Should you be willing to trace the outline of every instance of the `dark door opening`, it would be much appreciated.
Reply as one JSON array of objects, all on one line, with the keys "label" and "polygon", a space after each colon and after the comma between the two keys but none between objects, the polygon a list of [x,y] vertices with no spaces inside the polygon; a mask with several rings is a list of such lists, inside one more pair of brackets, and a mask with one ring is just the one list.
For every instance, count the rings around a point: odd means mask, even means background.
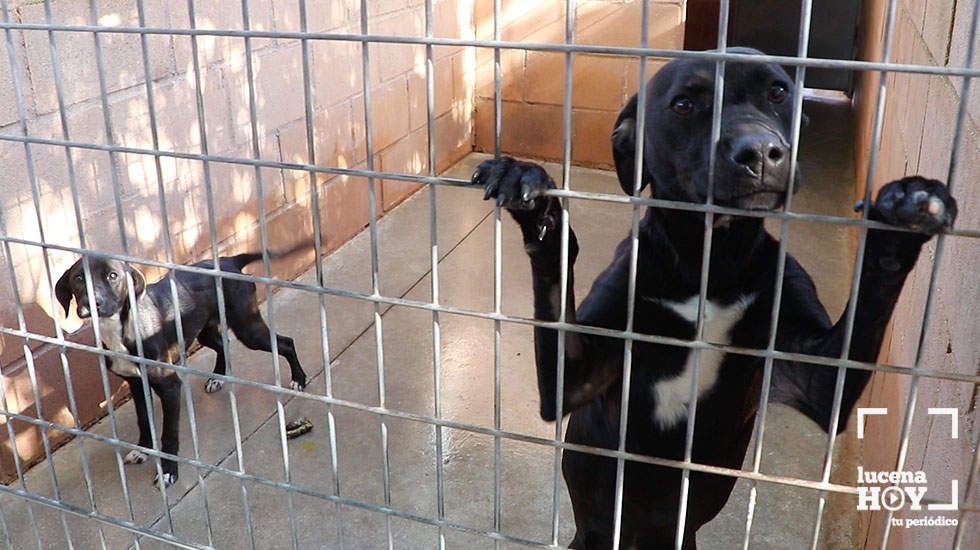
[{"label": "dark door opening", "polygon": [[[734,46],[750,46],[771,54],[793,56],[797,54],[797,48],[802,0],[731,0],[730,5],[728,35],[728,44]],[[856,59],[857,47],[856,38],[862,2],[858,0],[813,0],[808,55],[817,58],[851,60]],[[716,49],[719,6],[719,0],[689,0],[685,30],[685,50]],[[842,91],[850,96],[853,85],[852,72],[846,70],[813,68],[807,70],[805,83],[806,87]]]}]

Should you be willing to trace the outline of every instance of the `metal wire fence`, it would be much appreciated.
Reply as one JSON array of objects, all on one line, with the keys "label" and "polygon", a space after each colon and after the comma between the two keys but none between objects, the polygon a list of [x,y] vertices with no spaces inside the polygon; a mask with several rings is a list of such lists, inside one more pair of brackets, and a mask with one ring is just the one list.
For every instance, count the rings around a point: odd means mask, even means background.
[{"label": "metal wire fence", "polygon": [[[793,180],[782,212],[746,211],[714,204],[711,183],[706,204],[685,204],[639,196],[643,157],[637,164],[632,197],[571,190],[573,57],[577,54],[594,53],[639,58],[639,83],[648,80],[647,58],[696,58],[717,62],[712,140],[719,141],[725,63],[776,63],[796,68],[790,175],[796,172],[805,72],[811,68],[879,72],[867,182],[875,180],[889,72],[963,77],[959,97],[968,98],[972,79],[980,74],[974,66],[978,11],[974,8],[965,63],[961,67],[894,63],[890,60],[898,0],[889,1],[880,61],[844,61],[809,57],[811,0],[803,1],[797,56],[751,55],[728,52],[729,1],[720,2],[717,51],[699,52],[648,48],[649,7],[644,2],[641,42],[635,48],[575,44],[575,1],[566,1],[564,43],[532,43],[501,40],[501,0],[493,0],[493,39],[458,39],[434,37],[432,0],[425,0],[425,34],[417,37],[371,34],[368,27],[369,1],[361,0],[359,34],[307,31],[307,1],[298,0],[300,31],[253,30],[248,0],[241,0],[242,29],[197,29],[194,0],[187,0],[187,28],[147,26],[143,0],[137,0],[139,26],[100,25],[96,0],[89,1],[90,24],[54,24],[49,0],[44,1],[47,23],[14,22],[8,0],[1,0],[2,22],[20,121],[18,133],[0,133],[0,140],[23,144],[32,199],[41,232],[39,239],[20,236],[0,218],[0,241],[8,259],[12,245],[34,247],[43,251],[45,278],[55,287],[48,254],[64,252],[210,276],[216,281],[222,326],[226,326],[222,281],[235,280],[301,291],[318,300],[318,325],[324,366],[330,359],[326,297],[337,296],[372,303],[379,400],[375,406],[335,397],[329,367],[323,394],[281,388],[275,347],[275,384],[213,373],[187,366],[186,342],[179,342],[180,360],[172,364],[69,341],[56,321],[53,336],[30,331],[21,303],[16,303],[18,327],[0,327],[0,334],[23,343],[36,406],[33,414],[16,413],[5,401],[2,408],[11,448],[17,449],[11,420],[36,427],[41,434],[54,491],[53,498],[31,491],[25,483],[25,467],[13,452],[18,481],[0,490],[30,503],[59,510],[69,542],[68,515],[99,522],[102,546],[107,544],[101,525],[125,529],[141,536],[185,547],[222,546],[211,534],[211,515],[206,493],[203,503],[209,534],[204,542],[137,522],[127,486],[122,454],[136,448],[155,458],[171,459],[194,469],[199,485],[211,473],[240,480],[248,535],[253,533],[248,487],[253,484],[284,490],[292,545],[298,548],[295,494],[332,502],[338,515],[353,507],[385,515],[387,547],[393,547],[392,517],[437,527],[439,546],[446,546],[445,531],[459,531],[502,542],[549,547],[559,545],[560,455],[568,449],[617,459],[616,538],[619,542],[625,461],[679,468],[683,473],[676,548],[683,542],[690,472],[701,472],[746,479],[752,483],[743,546],[749,545],[758,482],[811,489],[819,495],[810,547],[818,548],[827,493],[856,494],[856,487],[829,481],[836,438],[828,437],[820,479],[805,479],[760,472],[773,361],[796,360],[838,370],[831,434],[835,433],[846,368],[911,376],[896,468],[902,469],[907,456],[913,412],[921,378],[978,384],[980,376],[945,371],[922,364],[922,340],[930,333],[938,267],[948,238],[980,239],[980,228],[959,227],[938,237],[916,358],[912,367],[855,361],[847,358],[867,229],[891,227],[867,219],[867,206],[861,219],[799,212],[792,209]],[[504,132],[501,52],[509,49],[564,53],[563,152],[561,187],[549,193],[562,201],[562,309],[567,291],[569,202],[598,201],[628,204],[632,209],[629,295],[626,328],[622,331],[566,323],[564,310],[556,323],[502,313],[501,215],[498,207],[493,217],[493,309],[486,311],[440,304],[437,194],[441,186],[470,186],[470,181],[439,176],[436,171],[434,49],[441,45],[494,50],[494,145],[499,153]],[[778,219],[781,239],[771,327],[766,349],[750,349],[704,341],[704,300],[700,300],[696,337],[690,340],[640,333],[633,330],[639,218],[645,206],[706,213],[703,260],[710,258],[714,216],[734,214]],[[699,380],[692,380],[684,459],[674,460],[629,453],[625,450],[632,343],[645,342],[690,348],[697,358],[706,350],[764,358],[764,376],[751,469],[741,470],[696,463],[691,459]],[[50,420],[44,412],[29,345],[58,345],[72,417],[79,419],[67,354],[71,350],[95,355],[104,368],[108,359],[125,359],[138,364],[147,389],[145,366],[164,367],[189,378],[214,378],[228,383],[237,455],[236,468],[219,467],[201,459],[191,391],[183,385],[192,441],[191,456],[176,456],[131,444],[119,438],[106,368],[99,370],[112,428],[110,437]],[[562,423],[556,423],[553,439],[504,430],[501,421],[501,332],[506,323],[619,338],[624,342],[623,386],[618,449],[612,450],[562,442]],[[370,79],[363,78],[366,167],[348,168],[317,163],[310,43],[348,41],[360,45],[362,75],[369,75],[373,61],[368,44],[424,45],[428,170],[421,176],[376,169]],[[253,168],[259,197],[263,197],[263,168],[306,172],[310,185],[316,259],[314,284],[271,277],[269,253],[264,253],[262,276],[231,273],[218,270],[219,240],[210,167],[215,162]],[[789,223],[797,220],[856,227],[860,236],[854,261],[845,340],[840,357],[830,358],[776,350],[775,345]],[[164,228],[169,226],[161,163],[165,158],[199,162],[204,174],[212,269],[176,264],[169,232],[163,231],[164,262],[134,255],[127,241],[117,166],[123,154],[152,157]],[[376,200],[379,179],[428,185],[431,301],[383,295],[380,284]],[[264,159],[260,146],[251,44],[256,39],[296,40],[302,46],[302,82],[308,162],[284,162]],[[443,315],[458,315],[493,321],[493,424],[492,428],[443,418],[440,320]],[[370,292],[331,287],[324,275],[318,185],[319,174],[365,177],[368,192],[371,275]],[[197,42],[202,37],[243,40],[246,51],[251,157],[211,154]],[[431,313],[434,403],[432,415],[392,409],[385,399],[384,310],[387,305],[411,308]],[[528,540],[501,531],[501,446],[504,441],[523,442],[554,449],[550,540]],[[185,36],[191,43],[195,85],[199,152],[162,149],[158,136],[149,40],[153,36]],[[493,527],[489,530],[446,519],[442,430],[460,430],[494,438]],[[108,102],[103,33],[139,36],[152,143],[150,149],[117,144]],[[394,419],[429,425],[435,430],[437,513],[432,518],[392,506],[387,423]],[[128,516],[116,517],[99,511],[91,484],[87,487],[88,507],[62,501],[47,432],[53,429],[78,437],[85,483],[90,484],[88,443],[97,442],[113,446]],[[383,502],[375,504],[342,495],[337,461],[336,408],[378,415],[380,426]],[[72,139],[67,118],[59,36],[69,32],[90,34],[95,46],[106,139],[104,143]],[[292,481],[283,404],[287,397],[322,403],[326,407],[332,482],[331,491],[316,490]],[[72,155],[86,150],[105,152],[113,164],[112,183],[122,248],[119,254],[87,247]],[[23,91],[25,77],[16,50],[14,31],[47,33],[62,137],[40,137],[29,129]],[[246,471],[235,386],[256,388],[275,396],[283,477],[280,481]],[[46,239],[40,219],[42,204],[32,150],[39,145],[63,148],[79,241],[76,247]],[[962,185],[958,152],[968,110],[964,100],[957,114],[947,181],[954,190]],[[969,501],[980,455],[975,452],[954,544],[961,548],[970,513],[978,510]],[[561,418],[564,339],[558,338],[558,414]],[[269,251],[265,205],[258,199],[261,250]],[[276,333],[275,294],[269,293],[265,313],[271,333]],[[645,109],[639,108],[636,132],[637,148],[643,149]],[[700,292],[706,295],[709,261],[702,261]],[[171,497],[161,488],[162,508],[169,514]],[[10,283],[18,295],[13,264],[8,261]],[[9,547],[12,526],[1,516]],[[889,511],[882,546],[887,544],[891,524]],[[338,522],[336,544],[343,545],[342,525]],[[639,87],[639,104],[646,104],[646,88]],[[171,293],[177,303],[177,285],[170,275]],[[31,506],[30,527],[40,537]],[[222,346],[228,347],[228,335],[222,332]],[[98,342],[100,324],[92,322]],[[94,297],[89,277],[86,291]]]}]

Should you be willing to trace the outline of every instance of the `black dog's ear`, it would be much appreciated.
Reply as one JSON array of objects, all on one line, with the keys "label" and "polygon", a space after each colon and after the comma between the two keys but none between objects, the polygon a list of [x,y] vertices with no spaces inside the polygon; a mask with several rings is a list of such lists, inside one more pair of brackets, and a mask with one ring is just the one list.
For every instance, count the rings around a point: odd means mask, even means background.
[{"label": "black dog's ear", "polygon": [[55,289],[55,294],[58,301],[62,307],[67,316],[72,298],[71,279],[81,265],[81,260],[79,260],[69,268],[60,278],[56,284]]},{"label": "black dog's ear", "polygon": [[144,291],[146,284],[144,275],[137,269],[127,265],[126,267],[134,286],[133,291],[135,297],[139,297]]},{"label": "black dog's ear", "polygon": [[[635,93],[618,116],[611,136],[613,153],[618,179],[625,194],[633,195],[635,183],[636,145],[636,124],[638,99]],[[640,192],[651,182],[645,175],[640,185]]]}]

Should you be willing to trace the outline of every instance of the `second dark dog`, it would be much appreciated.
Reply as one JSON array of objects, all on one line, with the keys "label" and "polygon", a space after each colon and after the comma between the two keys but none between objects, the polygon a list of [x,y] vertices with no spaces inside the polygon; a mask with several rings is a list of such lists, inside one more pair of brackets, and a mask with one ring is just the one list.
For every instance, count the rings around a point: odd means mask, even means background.
[{"label": "second dark dog", "polygon": [[[170,364],[179,357],[175,307],[168,277],[148,286],[141,271],[121,261],[89,257],[89,268],[103,348]],[[218,353],[213,372],[223,375],[226,367],[221,335],[215,278],[208,275],[177,271],[172,275],[176,284],[183,340],[187,346],[195,340]],[[222,282],[228,327],[247,348],[272,352],[270,331],[259,311],[255,283],[224,278]],[[179,423],[181,400],[181,380],[174,370],[146,365],[146,380],[161,400],[163,411],[162,452],[176,455],[179,450]],[[117,358],[108,358],[109,369],[126,380],[130,387],[136,410],[140,434],[139,446],[152,448],[150,422],[139,367],[133,362]],[[56,283],[56,296],[67,314],[72,298],[76,300],[78,317],[91,318],[93,308],[88,296],[83,260],[79,259]],[[301,391],[306,385],[306,375],[299,362],[292,338],[276,334],[278,351],[288,362],[291,372],[291,388]],[[261,252],[219,258],[221,271],[240,273],[245,266],[262,258]],[[175,461],[163,459],[162,464],[163,479],[153,480],[169,488],[178,478],[178,466]],[[146,462],[147,454],[133,449],[125,458],[127,465]],[[207,381],[204,391],[213,392],[221,388],[223,382],[213,378]],[[211,268],[214,262],[209,260],[192,264],[196,267]],[[131,309],[129,295],[131,289],[135,300],[136,312]],[[269,254],[277,258],[290,252]]]},{"label": "second dark dog", "polygon": [[[699,314],[703,311],[703,341],[759,349],[768,347],[780,244],[766,232],[760,217],[719,215],[715,217],[705,304],[699,305],[705,214],[651,206],[639,226],[634,332],[695,340]],[[690,348],[635,341],[633,347],[625,449],[630,452],[677,460],[684,458],[693,382],[699,399],[694,415],[693,462],[737,469],[742,465],[760,401],[762,358],[702,349],[699,362]],[[636,159],[643,158],[641,189],[649,185],[657,199],[704,204],[708,195],[715,66],[710,61],[675,60],[662,67],[649,84],[643,149],[634,140],[638,108],[636,95],[622,111],[613,134],[613,151],[620,183],[628,195],[634,192]],[[777,64],[728,62],[725,69],[724,98],[714,177],[714,204],[746,210],[775,210],[784,204],[791,172],[789,140],[792,115],[792,80]],[[929,237],[952,225],[957,205],[941,182],[911,176],[882,187],[869,211],[871,219],[919,232],[868,231],[849,359],[875,362],[890,317],[906,277]],[[557,384],[558,331],[542,326],[534,328],[538,385],[543,419],[556,421],[560,390],[562,414],[570,414],[565,439],[573,443],[611,449],[619,447],[624,341],[570,330],[565,332],[563,391]],[[686,520],[678,536],[682,470],[626,460],[623,482],[620,546],[624,548],[673,548],[678,537],[686,548],[694,548],[696,531],[721,511],[734,487],[735,477],[691,472]],[[548,321],[560,319],[561,207],[557,198],[544,194],[556,185],[540,166],[506,157],[481,163],[472,180],[513,215],[520,228],[532,269],[535,318]],[[795,259],[786,256],[775,348],[780,351],[838,358],[845,342],[846,318],[832,324],[809,276]],[[562,466],[573,506],[577,531],[572,548],[611,548],[614,539],[617,462],[612,458],[565,450]],[[573,267],[579,250],[574,231],[568,233],[566,322],[622,331],[626,329],[631,241],[625,239],[578,309],[575,305]],[[837,368],[778,359],[772,374],[773,399],[793,405],[826,429],[831,427]],[[843,426],[869,378],[869,371],[849,369],[845,379],[839,427]],[[759,53],[734,47],[730,52]]]}]

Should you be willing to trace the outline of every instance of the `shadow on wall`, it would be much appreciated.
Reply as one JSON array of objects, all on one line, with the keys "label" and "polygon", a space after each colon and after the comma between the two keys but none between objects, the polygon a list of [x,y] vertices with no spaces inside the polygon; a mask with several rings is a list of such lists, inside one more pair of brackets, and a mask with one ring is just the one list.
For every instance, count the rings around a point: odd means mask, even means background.
[{"label": "shadow on wall", "polygon": [[[501,85],[503,116],[501,148],[505,153],[554,161],[562,160],[563,101],[565,90],[565,53],[501,50]],[[574,54],[572,66],[572,161],[577,164],[602,168],[612,167],[610,136],[617,113],[639,86],[639,58],[589,54]],[[639,47],[641,43],[641,2],[584,1],[575,3],[574,43],[607,46]],[[537,43],[565,43],[565,2],[561,0],[532,1],[502,1],[501,39]],[[494,53],[490,48],[477,51],[476,118],[476,147],[479,151],[494,152]],[[649,2],[648,47],[682,49],[685,17],[682,2]],[[493,39],[493,1],[476,0],[475,15],[477,38]],[[647,79],[667,61],[662,59],[648,59]]]},{"label": "shadow on wall", "polygon": [[[0,134],[19,135],[22,109],[29,136],[63,140],[55,66],[59,73],[69,141],[181,153],[202,154],[202,124],[209,155],[348,168],[367,168],[361,44],[353,41],[309,41],[309,61],[314,155],[311,159],[308,148],[302,46],[299,40],[253,38],[249,59],[243,38],[201,36],[197,41],[201,90],[197,89],[190,36],[146,35],[146,73],[139,34],[99,33],[107,96],[100,95],[97,48],[92,33],[56,32],[57,60],[53,66],[47,31],[15,31],[16,75],[8,62],[0,65]],[[139,257],[166,261],[168,237],[175,263],[211,257],[211,215],[221,255],[260,249],[260,205],[271,249],[285,248],[312,238],[312,183],[316,185],[324,251],[334,250],[366,226],[370,217],[367,179],[219,162],[74,148],[0,140],[0,164],[7,174],[0,183],[3,233],[21,239],[124,253]],[[428,174],[425,47],[378,43],[369,47],[375,170],[411,174]],[[105,414],[105,399],[95,355],[72,351],[66,354],[79,404],[77,419],[69,410],[60,352],[53,346],[0,334],[0,366],[9,410],[37,417],[29,366],[36,371],[44,418],[67,425],[87,425]],[[52,282],[76,259],[73,254],[13,243],[0,253],[0,304],[0,325],[54,337],[54,319],[77,341],[93,345],[92,332],[73,316],[66,320],[51,295]],[[435,169],[440,171],[471,150],[476,57],[472,49],[441,47],[434,50],[435,108],[433,112]],[[368,2],[370,33],[424,36],[422,3]],[[360,32],[359,0],[307,0],[308,30],[355,34]],[[251,1],[249,29],[299,32],[301,25],[296,1]],[[434,31],[437,36],[473,38],[472,6],[446,0],[434,2]],[[244,29],[239,1],[200,2],[194,15],[197,28]],[[183,3],[146,1],[146,27],[190,28],[190,19]],[[96,1],[99,25],[132,27],[140,25],[134,3],[121,0]],[[380,216],[419,188],[415,185],[382,180],[377,183],[376,214]],[[43,458],[40,433],[30,426],[14,421],[19,455],[28,462]],[[89,3],[53,2],[53,23],[91,24]],[[307,268],[313,253],[273,264],[273,276],[289,279]],[[13,9],[13,20],[30,24],[47,22],[42,3]],[[0,458],[0,478],[10,480],[14,474],[10,443],[4,440]],[[149,281],[161,277],[164,271],[143,266]],[[152,85],[152,113],[146,84],[147,71]],[[198,91],[203,101],[204,120],[198,116]],[[64,432],[50,431],[56,442],[66,440]],[[78,211],[74,205],[72,185],[77,188]]]}]

